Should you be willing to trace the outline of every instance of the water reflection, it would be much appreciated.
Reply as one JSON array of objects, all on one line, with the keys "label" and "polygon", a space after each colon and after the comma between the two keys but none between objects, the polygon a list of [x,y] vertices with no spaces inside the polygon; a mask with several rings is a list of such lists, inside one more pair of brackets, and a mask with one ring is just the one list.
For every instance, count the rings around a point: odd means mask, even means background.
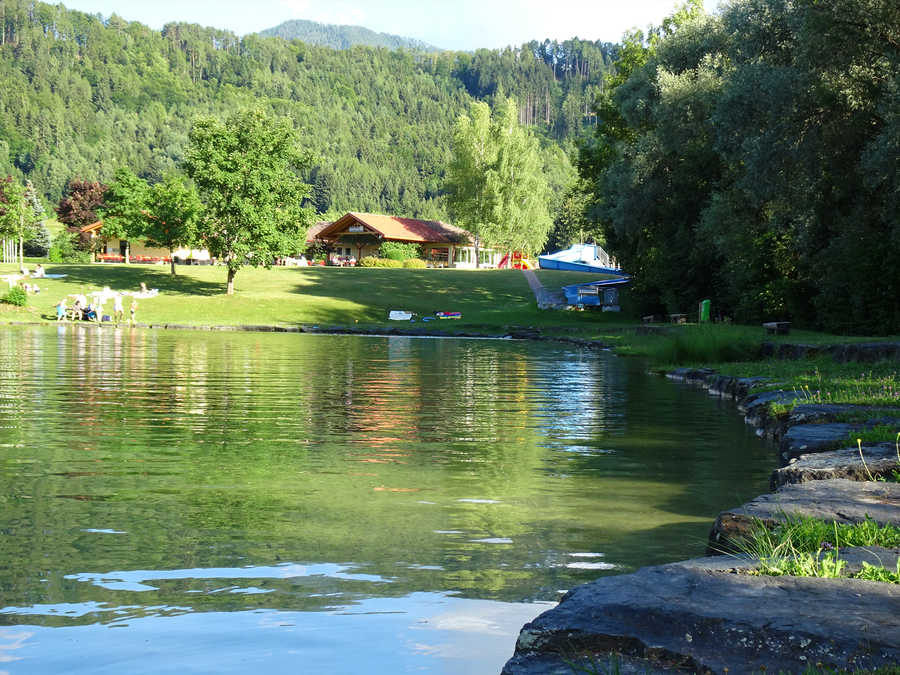
[{"label": "water reflection", "polygon": [[[773,457],[730,411],[723,412],[698,392],[643,375],[638,364],[585,350],[515,342],[254,334],[184,333],[70,326],[49,329],[11,328],[0,332],[0,528],[6,537],[0,555],[0,624],[20,626],[0,655],[29,653],[29,670],[51,672],[62,657],[38,655],[26,632],[62,649],[74,639],[55,630],[85,631],[76,639],[100,663],[140,669],[129,650],[142,635],[157,643],[177,629],[199,641],[177,657],[187,638],[166,644],[173,668],[185,670],[208,659],[200,670],[219,670],[222,644],[201,634],[241,635],[248,663],[268,652],[275,671],[288,663],[288,653],[331,661],[330,672],[352,672],[358,650],[389,654],[392,673],[408,668],[453,672],[495,671],[510,653],[519,626],[565,589],[589,579],[701,553],[715,513],[764,490]],[[488,624],[493,611],[513,617],[499,660],[457,665],[466,625],[486,639],[500,640]],[[255,618],[263,614],[266,627],[303,626],[311,635],[272,638]],[[117,626],[115,646],[106,654],[91,641],[107,638],[96,626]],[[445,632],[419,640],[419,630]],[[402,615],[393,626],[384,613]],[[353,615],[352,628],[337,618]],[[357,647],[360,632],[372,638]]]}]

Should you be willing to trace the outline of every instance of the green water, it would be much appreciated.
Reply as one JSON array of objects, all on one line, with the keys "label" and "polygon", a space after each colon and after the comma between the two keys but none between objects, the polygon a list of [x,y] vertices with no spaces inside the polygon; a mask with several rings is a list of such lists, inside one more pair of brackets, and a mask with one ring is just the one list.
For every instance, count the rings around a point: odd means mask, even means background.
[{"label": "green water", "polygon": [[603,575],[700,555],[717,512],[764,492],[776,458],[743,424],[731,405],[642,372],[640,363],[578,348],[513,341],[154,331],[68,326],[56,328],[6,327],[0,335],[0,672],[287,672],[496,673],[511,654],[519,628],[573,586]]}]

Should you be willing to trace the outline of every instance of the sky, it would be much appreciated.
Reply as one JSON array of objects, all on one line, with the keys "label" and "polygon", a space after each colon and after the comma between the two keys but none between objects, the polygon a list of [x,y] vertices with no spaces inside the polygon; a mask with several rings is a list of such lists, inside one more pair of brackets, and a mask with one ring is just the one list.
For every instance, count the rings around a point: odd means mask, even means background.
[{"label": "sky", "polygon": [[[372,30],[417,39],[444,49],[469,50],[520,45],[531,40],[577,38],[618,42],[626,30],[658,24],[676,8],[676,0],[494,0],[250,0],[88,0],[61,0],[67,8],[108,17],[114,13],[128,21],[137,21],[157,30],[171,20],[230,30],[239,35],[261,31],[292,19],[302,19],[331,24],[363,26]],[[708,12],[715,11],[719,0],[703,0]]]}]

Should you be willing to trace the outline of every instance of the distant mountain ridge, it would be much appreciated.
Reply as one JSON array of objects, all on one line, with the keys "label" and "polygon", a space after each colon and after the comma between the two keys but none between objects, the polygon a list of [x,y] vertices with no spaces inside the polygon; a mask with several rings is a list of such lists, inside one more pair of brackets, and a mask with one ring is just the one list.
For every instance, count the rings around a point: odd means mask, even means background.
[{"label": "distant mountain ridge", "polygon": [[298,19],[286,21],[279,25],[259,32],[262,36],[282,38],[288,40],[298,39],[308,44],[339,49],[346,49],[359,45],[392,49],[402,48],[428,52],[438,52],[444,50],[419,40],[375,31],[359,26],[325,24]]}]

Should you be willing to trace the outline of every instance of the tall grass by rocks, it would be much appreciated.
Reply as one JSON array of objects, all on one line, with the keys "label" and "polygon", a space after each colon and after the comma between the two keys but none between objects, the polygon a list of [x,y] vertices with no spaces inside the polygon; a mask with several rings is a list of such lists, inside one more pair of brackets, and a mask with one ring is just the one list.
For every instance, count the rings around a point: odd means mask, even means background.
[{"label": "tall grass by rocks", "polygon": [[873,546],[892,548],[900,545],[900,528],[889,524],[882,526],[868,518],[864,522],[855,524],[842,524],[805,517],[788,519],[771,529],[762,522],[757,522],[746,539],[734,543],[738,549],[759,561],[759,566],[754,573],[769,576],[798,576],[828,578],[846,577],[900,584],[900,560],[896,570],[863,562],[861,572],[850,575],[845,572],[846,562],[840,558],[840,549],[844,547]]},{"label": "tall grass by rocks", "polygon": [[648,356],[656,365],[666,365],[670,364],[689,365],[708,363],[721,363],[737,361],[750,361],[759,358],[761,342],[759,331],[750,327],[715,324],[708,325],[691,325],[674,327],[655,335],[635,336],[632,353]]}]

